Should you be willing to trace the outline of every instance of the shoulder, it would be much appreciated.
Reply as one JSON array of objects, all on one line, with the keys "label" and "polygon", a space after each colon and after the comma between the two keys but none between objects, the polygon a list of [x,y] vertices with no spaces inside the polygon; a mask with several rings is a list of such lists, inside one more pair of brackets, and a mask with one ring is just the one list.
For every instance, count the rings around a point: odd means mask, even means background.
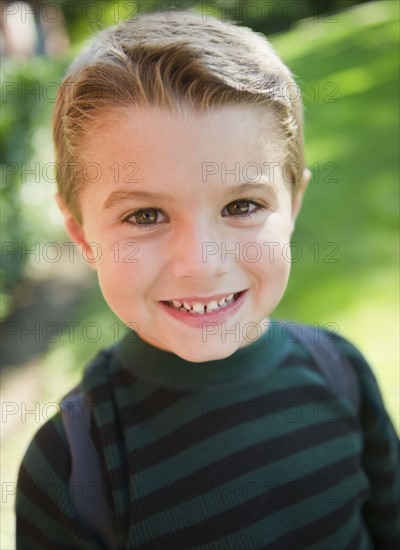
[{"label": "shoulder", "polygon": [[374,374],[368,362],[359,349],[350,341],[338,331],[334,324],[322,328],[318,326],[294,323],[292,324],[296,326],[296,332],[291,331],[296,335],[296,340],[306,344],[308,349],[312,346],[317,349],[330,354],[335,353],[337,360],[341,359],[351,366],[352,369],[359,379],[368,378],[376,382]]},{"label": "shoulder", "polygon": [[[285,322],[282,327],[287,337],[293,343],[293,347],[298,350],[297,354],[304,353],[318,366],[318,370],[328,382],[331,389],[335,389],[338,394],[347,396],[364,416],[370,417],[372,413],[383,418],[387,415],[380,390],[373,370],[364,356],[357,347],[339,332],[334,324],[327,325],[323,328],[319,325],[309,325],[292,322]],[[303,347],[303,352],[299,351]]]},{"label": "shoulder", "polygon": [[341,354],[347,357],[356,375],[359,386],[360,396],[360,405],[359,416],[362,429],[363,441],[362,466],[368,478],[371,487],[369,498],[364,508],[364,517],[369,528],[376,547],[395,548],[398,543],[400,510],[398,489],[400,485],[400,471],[399,464],[400,454],[399,439],[387,412],[376,378],[369,364],[357,347],[341,335],[328,333],[335,342]]},{"label": "shoulder", "polygon": [[71,467],[68,447],[64,434],[60,416],[58,412],[55,417],[44,424],[37,432],[30,443],[23,458],[18,474],[15,505],[16,519],[16,535],[18,548],[50,548],[60,533],[60,527],[66,519],[72,521],[74,514],[69,498],[69,488],[68,481]]},{"label": "shoulder", "polygon": [[342,334],[336,330],[325,329],[320,331],[325,335],[325,338],[333,344],[337,346],[339,352],[350,360],[355,370],[360,374],[364,372],[374,376],[370,366],[363,354],[353,343]]},{"label": "shoulder", "polygon": [[96,386],[96,384],[107,383],[107,371],[111,350],[107,349],[99,352],[86,367],[81,384],[72,389],[61,399],[59,412],[39,428],[29,445],[22,460],[19,473],[17,490],[21,495],[32,480],[43,488],[49,480],[56,479],[58,485],[67,485],[71,472],[71,461],[70,444],[66,427],[66,416],[70,419],[79,419],[77,408],[76,394],[82,390],[82,395],[86,394],[84,386]]},{"label": "shoulder", "polygon": [[63,428],[60,410],[56,415],[40,427],[33,438],[27,450],[23,459],[23,464],[35,464],[40,465],[44,463],[49,466],[54,467],[58,472],[63,465],[67,476],[70,464],[68,450],[68,445]]},{"label": "shoulder", "polygon": [[324,330],[325,338],[331,342],[337,349],[341,356],[346,357],[350,364],[356,375],[361,389],[364,393],[366,392],[375,393],[377,398],[381,399],[381,396],[377,381],[373,370],[365,357],[359,349],[349,340],[337,331]]},{"label": "shoulder", "polygon": [[31,441],[24,455],[18,474],[15,505],[16,519],[16,534],[17,548],[42,549],[58,548],[62,550],[67,550],[71,548],[79,548],[83,550],[94,550],[100,547],[94,539],[91,532],[82,521],[77,512],[73,495],[75,491],[83,491],[82,487],[70,485],[70,479],[72,466],[70,449],[64,428],[61,411],[41,427]]},{"label": "shoulder", "polygon": [[360,350],[350,341],[342,335],[336,332],[325,331],[326,335],[337,348],[340,355],[346,357],[348,362],[355,374],[359,388],[360,398],[360,414],[364,429],[370,432],[387,431],[394,432],[392,424],[387,412],[377,379],[372,368]]},{"label": "shoulder", "polygon": [[53,498],[59,498],[67,489],[68,481],[71,469],[70,453],[62,424],[60,412],[55,417],[45,423],[37,432],[30,443],[23,458],[18,475],[17,494],[17,508],[23,499],[28,498],[31,502],[39,501],[46,494],[51,494]]}]

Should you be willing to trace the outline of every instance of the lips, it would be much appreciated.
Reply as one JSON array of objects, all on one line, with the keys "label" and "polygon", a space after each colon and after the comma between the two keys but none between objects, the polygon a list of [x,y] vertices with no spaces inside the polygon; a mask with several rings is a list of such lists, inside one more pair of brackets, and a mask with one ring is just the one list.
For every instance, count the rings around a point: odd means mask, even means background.
[{"label": "lips", "polygon": [[192,299],[186,298],[179,299],[163,302],[174,310],[195,315],[204,315],[224,309],[237,299],[240,296],[241,292],[236,293],[231,293],[208,298],[194,298]]}]

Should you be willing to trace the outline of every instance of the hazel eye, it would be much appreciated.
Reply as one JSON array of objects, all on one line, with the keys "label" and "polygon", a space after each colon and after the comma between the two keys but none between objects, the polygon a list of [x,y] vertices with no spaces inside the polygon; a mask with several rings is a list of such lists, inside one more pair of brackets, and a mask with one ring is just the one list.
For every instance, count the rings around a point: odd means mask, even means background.
[{"label": "hazel eye", "polygon": [[133,215],[134,218],[136,223],[142,225],[148,225],[156,223],[158,220],[158,214],[157,210],[153,209],[146,209],[148,210],[143,210],[139,211]]},{"label": "hazel eye", "polygon": [[158,209],[154,208],[145,208],[133,212],[128,216],[122,220],[124,224],[125,223],[138,229],[152,228],[156,227],[167,219],[165,215]]},{"label": "hazel eye", "polygon": [[227,205],[226,209],[229,214],[235,216],[239,215],[248,214],[250,209],[250,203],[247,201],[237,201],[231,203]]},{"label": "hazel eye", "polygon": [[222,214],[223,216],[242,217],[247,217],[252,215],[261,210],[265,210],[265,207],[253,201],[247,200],[237,200],[230,203],[223,209]]}]

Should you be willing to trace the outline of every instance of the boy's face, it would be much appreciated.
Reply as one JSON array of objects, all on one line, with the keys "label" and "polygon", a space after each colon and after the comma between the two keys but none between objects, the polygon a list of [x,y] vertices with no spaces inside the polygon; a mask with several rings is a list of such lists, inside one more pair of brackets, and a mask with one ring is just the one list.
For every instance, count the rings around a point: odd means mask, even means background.
[{"label": "boy's face", "polygon": [[63,207],[67,228],[72,238],[86,247],[86,257],[91,255],[103,294],[110,307],[123,322],[136,327],[141,338],[155,346],[174,353],[189,361],[198,362],[220,359],[253,342],[267,329],[269,316],[283,296],[290,272],[290,238],[306,182],[292,205],[291,188],[284,167],[284,147],[280,130],[271,113],[253,105],[233,105],[198,114],[186,109],[179,113],[135,106],[113,110],[92,135],[84,151],[86,182],[80,196],[82,227],[77,223]]}]

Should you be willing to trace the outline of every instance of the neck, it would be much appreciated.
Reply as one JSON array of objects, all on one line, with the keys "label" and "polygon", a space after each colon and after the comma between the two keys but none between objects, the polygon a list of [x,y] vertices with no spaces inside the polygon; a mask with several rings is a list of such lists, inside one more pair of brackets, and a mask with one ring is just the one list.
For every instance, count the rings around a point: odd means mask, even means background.
[{"label": "neck", "polygon": [[184,389],[209,388],[240,384],[253,380],[278,364],[281,356],[285,354],[288,342],[285,338],[278,322],[272,322],[267,330],[256,341],[241,348],[227,358],[197,363],[190,362],[172,353],[153,346],[143,340],[132,330],[128,330],[124,337],[115,347],[116,356],[123,366],[139,377],[164,386]]}]

